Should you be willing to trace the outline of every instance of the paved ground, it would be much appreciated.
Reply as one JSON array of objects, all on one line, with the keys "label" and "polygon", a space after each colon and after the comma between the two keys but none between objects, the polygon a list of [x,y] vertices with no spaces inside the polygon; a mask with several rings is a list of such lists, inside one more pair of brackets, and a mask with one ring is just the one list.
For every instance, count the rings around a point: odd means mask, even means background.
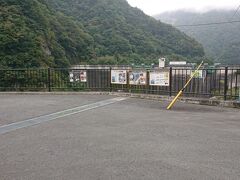
[{"label": "paved ground", "polygon": [[[18,123],[36,117],[45,117],[49,114],[77,107],[86,109],[81,112],[36,125],[0,134],[0,180],[23,180],[50,180],[55,179],[74,180],[84,179],[82,180],[134,179],[138,180],[145,179],[202,179],[240,179],[240,109],[227,109],[186,104],[179,104],[171,111],[164,110],[168,103],[139,99],[129,99],[114,102],[110,104],[103,104],[107,100],[115,98],[111,96],[63,95],[0,95],[0,128],[13,123]],[[104,106],[95,106],[97,102]],[[85,107],[96,107],[91,109]]]}]

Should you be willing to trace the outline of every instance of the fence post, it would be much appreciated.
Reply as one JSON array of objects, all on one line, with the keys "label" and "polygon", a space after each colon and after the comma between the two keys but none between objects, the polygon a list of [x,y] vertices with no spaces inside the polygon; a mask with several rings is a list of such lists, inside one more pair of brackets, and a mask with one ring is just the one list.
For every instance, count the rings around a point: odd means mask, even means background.
[{"label": "fence post", "polygon": [[111,76],[112,67],[110,65],[110,69],[108,70],[110,70],[109,74],[111,75],[109,77],[110,81],[109,80],[110,83],[110,92],[112,92],[112,86],[111,79],[112,77]]},{"label": "fence post", "polygon": [[172,94],[172,67],[170,67],[169,76],[169,95],[171,98]]},{"label": "fence post", "polygon": [[227,96],[228,84],[228,67],[225,67],[225,71],[224,84],[224,100],[226,101],[227,100]]},{"label": "fence post", "polygon": [[51,68],[48,68],[48,91],[51,92]]},{"label": "fence post", "polygon": [[148,94],[149,94],[149,92],[150,88],[149,90],[150,84],[150,72],[148,69],[146,72],[146,88],[145,93]]}]

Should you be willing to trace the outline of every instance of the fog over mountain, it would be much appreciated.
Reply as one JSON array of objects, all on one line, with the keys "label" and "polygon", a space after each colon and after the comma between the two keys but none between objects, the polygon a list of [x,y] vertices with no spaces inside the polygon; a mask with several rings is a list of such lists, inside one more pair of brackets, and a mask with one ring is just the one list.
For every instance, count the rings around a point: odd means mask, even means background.
[{"label": "fog over mountain", "polygon": [[185,26],[177,27],[180,25],[188,25],[221,22],[236,21],[240,21],[240,12],[236,13],[236,9],[229,10],[225,9],[223,10],[213,10],[206,12],[194,12],[193,10],[189,11],[183,10],[163,13],[155,16],[155,18],[160,20],[163,22],[171,24],[187,34],[192,37],[199,41],[204,47],[207,56],[213,58],[217,62],[221,62],[227,64],[240,64],[240,23],[233,23],[216,25],[200,26]]},{"label": "fog over mountain", "polygon": [[212,10],[220,9],[221,10],[226,9],[230,10],[231,9],[236,9],[239,5],[239,1],[233,0],[200,0],[202,1],[196,0],[183,0],[185,1],[179,0],[167,0],[169,1],[163,0],[127,0],[131,6],[140,8],[142,10],[147,14],[150,15],[154,15],[170,11],[187,10],[201,12],[206,12]]}]

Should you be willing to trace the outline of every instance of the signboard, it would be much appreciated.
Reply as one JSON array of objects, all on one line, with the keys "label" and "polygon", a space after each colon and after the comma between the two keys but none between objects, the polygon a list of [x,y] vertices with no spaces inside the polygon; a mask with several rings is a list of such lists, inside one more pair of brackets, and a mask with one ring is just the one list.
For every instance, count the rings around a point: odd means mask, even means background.
[{"label": "signboard", "polygon": [[114,84],[127,84],[127,71],[125,70],[111,70],[111,83]]},{"label": "signboard", "polygon": [[[203,78],[204,75],[203,70],[197,70],[199,71],[195,74],[194,78]],[[193,75],[195,71],[193,71],[195,70],[191,71],[191,77]]]},{"label": "signboard", "polygon": [[75,80],[73,72],[70,72],[69,76],[70,82],[74,82]]},{"label": "signboard", "polygon": [[85,70],[74,70],[69,73],[70,82],[87,82],[87,71]]},{"label": "signboard", "polygon": [[168,63],[171,65],[186,65],[188,63],[185,61],[172,61]]},{"label": "signboard", "polygon": [[85,71],[80,71],[80,81],[83,82],[87,82],[87,72]]},{"label": "signboard", "polygon": [[164,68],[165,67],[165,63],[166,59],[164,58],[160,58],[159,61],[159,68]]},{"label": "signboard", "polygon": [[132,85],[146,85],[147,75],[148,74],[144,71],[130,71],[129,74],[129,84]]},{"label": "signboard", "polygon": [[169,72],[167,71],[161,71],[161,72],[156,71],[154,72],[150,72],[150,85],[155,86],[169,86]]}]

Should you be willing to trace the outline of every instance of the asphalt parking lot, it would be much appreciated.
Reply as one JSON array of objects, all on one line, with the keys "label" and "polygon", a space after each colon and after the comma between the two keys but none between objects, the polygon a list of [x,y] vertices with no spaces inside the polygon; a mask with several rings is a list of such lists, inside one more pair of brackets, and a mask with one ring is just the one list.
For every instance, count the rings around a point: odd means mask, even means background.
[{"label": "asphalt parking lot", "polygon": [[240,179],[240,109],[234,109],[178,103],[171,111],[164,110],[169,103],[150,100],[130,98],[121,98],[112,96],[88,95],[18,95],[0,95],[0,180],[50,180],[54,179],[75,180],[81,179],[86,180],[121,180],[125,179],[138,180],[149,179],[153,180],[162,179]]}]

